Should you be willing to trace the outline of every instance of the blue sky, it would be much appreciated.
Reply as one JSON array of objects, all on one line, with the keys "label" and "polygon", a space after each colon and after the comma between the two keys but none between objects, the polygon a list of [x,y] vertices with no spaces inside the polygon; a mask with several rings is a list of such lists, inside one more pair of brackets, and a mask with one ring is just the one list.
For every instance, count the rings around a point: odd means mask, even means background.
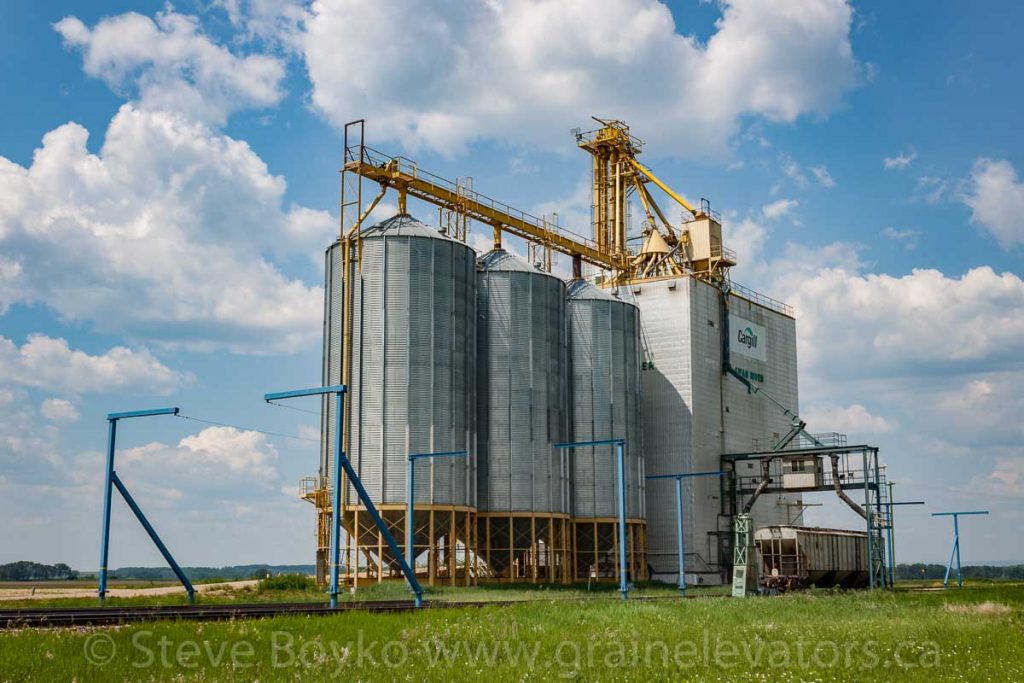
[{"label": "blue sky", "polygon": [[[119,468],[182,563],[300,562],[312,559],[312,509],[295,498],[298,479],[316,470],[316,416],[263,405],[262,392],[319,383],[322,251],[335,234],[342,123],[365,116],[370,145],[409,156],[441,176],[473,176],[477,190],[538,213],[558,212],[563,225],[586,232],[589,165],[568,132],[591,124],[590,115],[624,118],[648,144],[642,158],[689,198],[710,198],[741,261],[733,278],[796,306],[800,339],[801,411],[814,431],[842,431],[880,446],[901,497],[928,500],[927,509],[901,509],[900,552],[903,559],[944,561],[948,528],[927,511],[987,506],[994,515],[972,522],[964,543],[965,560],[1024,560],[1022,548],[1006,542],[1024,517],[1024,368],[1018,342],[1024,332],[1022,91],[1016,30],[1024,18],[1018,3],[853,2],[822,0],[699,2],[549,2],[447,3],[257,0],[190,1],[173,4],[140,2],[20,3],[5,7],[0,29],[0,89],[7,94],[0,125],[0,514],[0,562],[26,558],[95,568],[106,411],[178,404],[188,416],[302,437],[293,439],[166,417],[124,424]],[[116,508],[112,565],[161,562],[122,508]],[[848,526],[857,523],[830,498],[808,512],[810,522]],[[473,245],[485,248],[487,230],[476,229]]]}]

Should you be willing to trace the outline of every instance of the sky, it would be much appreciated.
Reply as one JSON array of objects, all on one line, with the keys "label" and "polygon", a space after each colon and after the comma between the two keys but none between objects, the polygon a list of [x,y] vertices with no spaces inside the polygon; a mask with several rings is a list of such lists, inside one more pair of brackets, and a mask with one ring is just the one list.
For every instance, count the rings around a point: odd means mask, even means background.
[{"label": "sky", "polygon": [[[338,180],[344,123],[365,117],[367,142],[445,177],[472,177],[476,190],[585,234],[589,221],[589,163],[569,132],[594,126],[591,116],[623,119],[646,144],[641,159],[692,201],[706,197],[722,215],[727,245],[739,253],[732,280],[795,306],[798,330],[801,413],[814,433],[837,431],[879,447],[898,499],[928,502],[896,512],[899,560],[945,562],[951,540],[950,522],[930,512],[981,508],[992,515],[963,520],[964,563],[1024,561],[1018,526],[1024,521],[1024,280],[1024,141],[1019,34],[1024,8],[1020,3],[931,2],[566,0],[370,1],[226,0],[43,2],[5,4],[0,37],[0,337],[0,562],[28,559],[97,568],[107,412],[178,405],[185,416],[124,420],[118,430],[117,470],[182,565],[312,562],[313,507],[298,499],[299,480],[317,469],[318,405],[312,398],[287,410],[263,404],[262,393],[320,384],[324,250],[338,231]],[[115,502],[110,566],[163,564],[125,505]],[[808,523],[852,527],[859,521],[831,495],[804,515]],[[476,225],[470,243],[487,249],[489,230]],[[430,222],[437,210],[412,204],[411,212]],[[395,210],[392,196],[375,215]]]}]

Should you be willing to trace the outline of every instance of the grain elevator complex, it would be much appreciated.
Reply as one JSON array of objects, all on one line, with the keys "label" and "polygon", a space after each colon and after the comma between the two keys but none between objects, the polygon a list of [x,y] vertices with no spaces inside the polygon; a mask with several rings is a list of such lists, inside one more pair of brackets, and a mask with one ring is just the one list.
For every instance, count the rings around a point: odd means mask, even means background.
[{"label": "grain elevator complex", "polygon": [[[803,491],[831,489],[822,464],[829,452],[798,460],[783,449],[802,440],[827,451],[827,444],[805,432],[799,419],[795,319],[789,307],[729,282],[735,256],[723,245],[721,224],[706,201],[694,208],[637,160],[643,144],[619,121],[601,121],[598,130],[576,134],[577,144],[593,158],[592,234],[584,238],[557,226],[557,217],[535,217],[475,192],[469,179],[452,182],[425,172],[409,159],[382,154],[364,144],[362,121],[346,126],[341,236],[326,252],[323,385],[347,385],[341,446],[388,529],[395,538],[412,534],[412,569],[429,583],[470,584],[489,581],[568,582],[619,579],[619,552],[625,545],[628,580],[680,580],[676,488],[668,475],[707,473],[682,485],[686,583],[727,584],[753,544],[749,528],[791,524]],[[399,563],[350,483],[345,483],[340,505],[342,580],[352,585],[402,576]],[[317,506],[318,579],[328,576],[335,402],[324,399],[320,473],[303,482],[303,495]],[[367,219],[388,191],[397,191],[398,214],[372,225]],[[493,247],[479,253],[466,244],[470,225],[484,225],[493,236]],[[410,215],[410,198],[437,207],[434,227]],[[622,502],[614,447],[604,444],[574,447],[577,442],[623,441]],[[675,223],[654,199],[656,187],[684,211]],[[782,475],[802,472],[807,464],[813,479],[781,487]],[[414,519],[407,519],[408,474],[415,468]],[[569,256],[571,269],[560,277],[552,266],[554,251]],[[842,498],[837,467],[833,457],[833,485]],[[870,504],[879,505],[878,471]],[[625,538],[618,526],[623,501]]]}]

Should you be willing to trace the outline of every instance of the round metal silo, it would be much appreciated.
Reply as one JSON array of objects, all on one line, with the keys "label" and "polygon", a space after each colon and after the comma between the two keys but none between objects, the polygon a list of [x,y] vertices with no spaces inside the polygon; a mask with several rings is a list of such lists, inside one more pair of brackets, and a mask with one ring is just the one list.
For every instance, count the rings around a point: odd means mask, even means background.
[{"label": "round metal silo", "polygon": [[[342,384],[342,321],[344,302],[343,254],[341,241],[336,241],[325,251],[325,298],[323,328],[322,385],[327,386]],[[336,423],[334,396],[326,395],[322,400],[321,424],[320,467],[321,477],[329,480],[333,461],[334,427]]]},{"label": "round metal silo", "polygon": [[[350,344],[349,391],[346,397],[347,454],[376,507],[399,538],[404,530],[408,458],[409,454],[467,450],[470,456],[427,459],[416,462],[415,555],[427,554],[426,569],[431,578],[453,578],[457,570],[468,579],[471,518],[476,504],[475,447],[476,258],[472,249],[403,213],[363,231],[353,243],[349,268]],[[343,517],[350,539],[345,561],[350,567],[372,557],[382,575],[397,574],[395,563],[352,486],[344,490]],[[328,299],[325,309],[325,382],[339,380],[343,330],[334,331],[334,314],[341,299],[341,244],[328,249]],[[321,473],[329,477],[333,437],[333,408],[327,409],[323,428]],[[456,554],[461,553],[462,569],[456,569]]]},{"label": "round metal silo", "polygon": [[[640,392],[640,324],[638,308],[583,280],[574,280],[569,284],[567,306],[571,375],[571,440],[575,442],[622,438],[626,440],[625,453],[627,519],[629,523],[631,577],[646,576],[644,525],[645,513],[644,476]],[[575,448],[572,453],[572,508],[574,517],[577,577],[594,576],[611,579],[618,571],[614,550],[617,545],[618,500],[615,447],[603,446]]]},{"label": "round metal silo", "polygon": [[553,449],[552,444],[567,440],[568,394],[565,285],[559,278],[541,271],[502,249],[496,249],[479,258],[477,278],[478,473],[478,500],[477,535],[479,553],[492,578],[507,580],[556,581],[569,579],[568,471],[566,455]]}]

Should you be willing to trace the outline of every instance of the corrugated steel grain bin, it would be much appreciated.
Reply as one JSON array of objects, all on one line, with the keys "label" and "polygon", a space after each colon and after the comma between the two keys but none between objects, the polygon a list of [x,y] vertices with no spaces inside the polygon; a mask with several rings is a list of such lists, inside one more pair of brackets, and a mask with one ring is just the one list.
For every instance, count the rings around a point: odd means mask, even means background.
[{"label": "corrugated steel grain bin", "polygon": [[[567,313],[569,324],[571,415],[571,440],[578,441],[626,438],[626,470],[627,518],[644,519],[644,468],[640,405],[640,333],[639,312],[636,306],[582,280],[575,280],[568,285]],[[614,448],[610,446],[575,448],[572,455],[573,515],[578,518],[612,518],[617,516],[616,472]]]},{"label": "corrugated steel grain bin", "polygon": [[[468,246],[445,236],[408,215],[402,213],[362,232],[361,268],[352,267],[352,362],[348,403],[349,456],[374,503],[395,504],[405,503],[407,457],[409,453],[468,450],[470,458],[435,458],[418,466],[415,497],[417,504],[474,506],[476,501],[475,452],[476,385],[475,380],[476,289],[475,254]],[[326,384],[340,383],[340,356],[341,246],[335,243],[328,251],[324,367]],[[332,407],[323,428],[321,472],[328,475],[334,422]],[[348,500],[357,500],[351,486]]]},{"label": "corrugated steel grain bin", "polygon": [[478,346],[477,360],[479,409],[478,422],[478,508],[480,512],[517,512],[568,513],[568,478],[564,452],[555,452],[551,444],[567,440],[567,368],[565,284],[557,277],[544,273],[504,250],[494,250],[481,257],[477,276]]}]

